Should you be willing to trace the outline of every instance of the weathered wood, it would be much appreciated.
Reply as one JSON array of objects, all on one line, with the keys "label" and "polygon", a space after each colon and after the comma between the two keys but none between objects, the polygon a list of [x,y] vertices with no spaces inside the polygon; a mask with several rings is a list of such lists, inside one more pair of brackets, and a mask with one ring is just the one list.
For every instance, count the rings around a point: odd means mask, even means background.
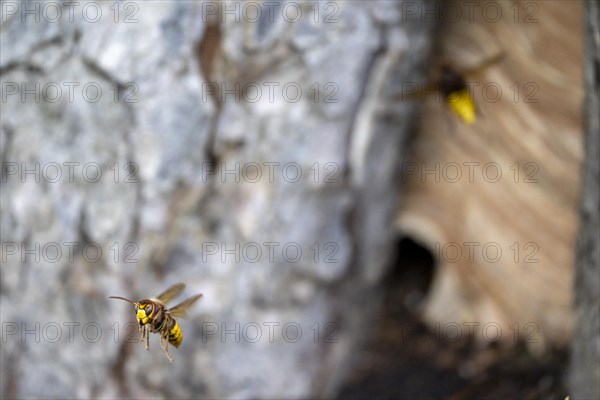
[{"label": "weathered wood", "polygon": [[[474,18],[446,24],[441,30],[439,56],[460,69],[475,66],[504,51],[504,58],[499,62],[465,77],[472,86],[479,119],[470,127],[454,116],[441,98],[427,97],[421,128],[415,142],[412,160],[404,169],[407,186],[397,221],[401,233],[415,238],[438,257],[438,268],[423,315],[432,324],[459,323],[466,335],[469,323],[478,323],[475,339],[487,343],[498,335],[502,343],[514,343],[516,332],[534,351],[542,351],[552,345],[567,346],[572,330],[573,265],[580,185],[579,172],[582,155],[582,136],[581,116],[582,92],[581,61],[582,57],[581,4],[573,2],[538,1],[523,3],[498,2],[488,9],[501,8],[500,19],[495,20],[496,14],[473,13]],[[480,332],[489,323],[489,333]]]}]

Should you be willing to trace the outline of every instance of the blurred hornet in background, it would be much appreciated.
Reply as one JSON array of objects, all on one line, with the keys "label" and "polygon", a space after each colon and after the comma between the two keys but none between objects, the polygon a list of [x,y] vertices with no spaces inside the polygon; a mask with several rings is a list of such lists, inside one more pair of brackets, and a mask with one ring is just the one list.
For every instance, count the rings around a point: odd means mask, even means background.
[{"label": "blurred hornet in background", "polygon": [[181,294],[185,287],[185,283],[179,283],[170,287],[155,298],[140,300],[136,302],[126,298],[118,296],[109,296],[110,298],[119,299],[132,303],[135,308],[137,320],[142,336],[141,341],[146,341],[146,350],[149,350],[149,333],[159,333],[161,346],[165,350],[167,358],[172,362],[168,349],[168,343],[178,348],[182,341],[183,336],[180,326],[174,317],[185,318],[187,309],[200,298],[203,294],[196,294],[170,309],[166,309],[166,303]]},{"label": "blurred hornet in background", "polygon": [[418,97],[422,98],[428,94],[437,93],[441,93],[445,101],[452,112],[466,124],[471,125],[476,121],[476,106],[464,76],[472,76],[481,72],[490,66],[498,62],[504,57],[504,53],[500,53],[471,68],[459,70],[453,67],[446,62],[441,65],[439,76],[435,82],[427,84],[419,90],[404,93],[401,95],[402,101]]}]

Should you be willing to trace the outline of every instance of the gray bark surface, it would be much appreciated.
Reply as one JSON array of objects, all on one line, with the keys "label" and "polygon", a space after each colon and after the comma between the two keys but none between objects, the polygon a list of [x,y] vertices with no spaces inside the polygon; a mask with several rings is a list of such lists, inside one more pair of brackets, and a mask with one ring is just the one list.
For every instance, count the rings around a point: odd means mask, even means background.
[{"label": "gray bark surface", "polygon": [[[334,394],[356,350],[372,328],[369,323],[379,297],[377,284],[393,251],[393,217],[399,194],[398,166],[404,161],[404,144],[413,120],[416,105],[392,100],[402,90],[400,82],[419,81],[432,39],[429,26],[400,13],[403,1],[334,3],[336,22],[286,21],[276,12],[274,22],[227,19],[221,23],[205,18],[201,2],[138,2],[137,23],[121,23],[131,10],[122,10],[117,24],[109,2],[101,2],[104,18],[92,24],[75,12],[75,21],[21,20],[19,13],[2,19],[0,68],[2,84],[18,83],[19,91],[3,100],[0,143],[3,168],[0,210],[3,260],[0,284],[2,333],[0,393],[6,398],[45,397],[66,398],[115,397],[226,398],[305,397]],[[109,294],[139,299],[153,296],[179,280],[188,284],[186,295],[202,292],[204,296],[181,324],[185,338],[180,349],[170,349],[175,363],[170,366],[153,334],[149,353],[137,342],[137,329],[125,329],[135,316],[129,304],[108,299]],[[203,84],[209,81],[235,88],[235,83],[296,82],[306,94],[297,102],[284,101],[279,93],[272,103],[208,95]],[[206,257],[206,244],[233,246],[269,242],[298,244],[304,253],[298,262],[288,262],[279,250],[271,261],[264,252],[257,263],[246,257]],[[304,175],[296,182],[284,179],[277,168],[272,182],[263,177],[260,181],[222,179],[221,173],[234,167],[258,163],[266,175],[268,163],[298,163]],[[40,173],[53,162],[62,167],[63,177],[54,183],[35,173],[23,176],[5,168],[34,168],[38,162]],[[336,103],[313,102],[310,85],[337,84]],[[303,328],[297,343],[282,339],[281,328],[290,321]],[[90,81],[102,87],[102,96],[95,102],[83,99],[80,90]],[[64,91],[58,102],[44,97],[42,87],[57,82]],[[97,182],[82,173],[83,166],[95,162],[103,174]],[[81,251],[92,243],[102,250],[100,261],[92,261]],[[22,84],[39,86],[40,98],[30,94],[22,101]],[[56,242],[64,253],[56,259],[43,251]],[[262,338],[255,344],[245,338],[254,336],[252,322],[262,327]],[[74,101],[68,101],[66,82],[76,82]],[[270,343],[266,323],[279,323]],[[309,247],[317,242],[321,253],[316,263]],[[333,326],[332,343],[324,339],[324,326]],[[223,335],[223,327],[243,334],[239,343],[233,333]],[[335,249],[333,262],[323,262],[330,248]],[[320,171],[319,180],[310,175],[316,162]],[[313,338],[315,322],[321,327],[318,341]],[[207,324],[220,330],[214,335],[206,334]],[[71,181],[66,163],[76,163]],[[74,258],[66,256],[72,242]],[[39,256],[23,254],[30,248]],[[332,182],[324,177],[333,170]]]},{"label": "gray bark surface", "polygon": [[576,255],[576,278],[575,282],[576,304],[576,325],[573,338],[570,385],[573,399],[587,399],[600,398],[600,245],[599,241],[600,213],[600,112],[600,40],[600,8],[597,2],[586,2],[587,11],[586,22],[586,48],[587,52],[585,62],[586,106],[585,119],[586,123],[585,162],[583,169],[583,185],[580,214],[581,222]]}]

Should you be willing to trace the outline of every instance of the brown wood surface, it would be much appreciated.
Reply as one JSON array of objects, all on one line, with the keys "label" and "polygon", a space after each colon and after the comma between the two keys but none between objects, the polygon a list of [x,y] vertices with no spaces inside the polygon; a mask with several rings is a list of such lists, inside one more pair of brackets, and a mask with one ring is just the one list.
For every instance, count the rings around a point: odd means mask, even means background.
[{"label": "brown wood surface", "polygon": [[[465,79],[478,85],[473,90],[479,119],[469,127],[451,113],[444,102],[431,96],[424,101],[421,127],[415,139],[412,164],[405,167],[406,191],[401,203],[396,225],[400,232],[417,240],[438,255],[437,271],[423,314],[428,323],[480,323],[479,328],[494,321],[502,328],[501,338],[504,343],[513,343],[517,326],[532,350],[544,350],[550,345],[566,345],[572,331],[574,244],[577,230],[582,154],[582,15],[580,2],[537,1],[521,3],[518,15],[508,2],[501,2],[502,18],[496,22],[475,11],[473,20],[445,24],[440,33],[441,47],[437,55],[459,69],[475,66],[502,51],[506,56],[499,62]],[[491,81],[503,91],[497,102],[492,88],[486,93],[482,90]],[[439,165],[439,183],[434,173],[421,176],[424,169],[434,170]],[[457,246],[463,253],[457,261],[451,250]],[[495,335],[491,329],[487,335],[475,335],[484,341]],[[475,242],[474,256],[469,258],[469,242]],[[455,182],[456,169],[459,164],[462,177]],[[494,247],[500,248],[503,255],[495,258]],[[487,261],[482,250],[486,244],[489,250]],[[496,167],[503,173],[495,183]],[[518,102],[514,97],[516,83],[519,87]],[[519,164],[519,176],[515,176],[514,164]],[[406,172],[415,166],[418,172],[413,175]],[[486,172],[482,168],[489,163],[495,163]],[[472,180],[469,174],[469,165],[473,165]],[[445,255],[435,249],[448,249]]]}]

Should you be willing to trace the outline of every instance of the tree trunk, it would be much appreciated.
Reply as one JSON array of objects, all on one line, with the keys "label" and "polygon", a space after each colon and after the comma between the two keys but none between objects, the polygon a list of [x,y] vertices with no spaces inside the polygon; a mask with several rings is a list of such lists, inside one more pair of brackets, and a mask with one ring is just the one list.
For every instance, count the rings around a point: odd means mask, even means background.
[{"label": "tree trunk", "polygon": [[[260,4],[260,19],[240,3],[166,2],[93,3],[100,8],[72,5],[73,19],[66,7],[59,18],[46,3],[32,2],[29,14],[23,2],[3,2],[0,70],[3,94],[1,134],[3,177],[1,185],[2,276],[2,397],[201,397],[220,398],[309,397],[334,394],[354,351],[370,330],[368,323],[378,300],[377,284],[393,250],[393,217],[401,183],[397,176],[416,105],[395,100],[405,81],[421,81],[422,65],[429,53],[431,31],[417,13],[405,13],[406,6],[422,12],[421,2],[344,2],[310,3]],[[153,334],[149,353],[138,341],[132,305],[107,299],[110,294],[137,299],[152,297],[179,280],[187,283],[186,295],[202,292],[204,297],[181,323],[184,339],[180,349],[170,348],[174,363],[171,367]]]},{"label": "tree trunk", "polygon": [[581,201],[579,238],[577,243],[575,292],[576,296],[576,322],[572,350],[571,373],[571,391],[573,399],[585,399],[600,398],[600,247],[598,230],[600,225],[600,115],[598,111],[600,107],[600,8],[597,2],[587,2],[586,33],[586,41],[587,51],[585,63],[586,110],[585,114],[586,130],[586,153],[583,171],[583,188]]}]

